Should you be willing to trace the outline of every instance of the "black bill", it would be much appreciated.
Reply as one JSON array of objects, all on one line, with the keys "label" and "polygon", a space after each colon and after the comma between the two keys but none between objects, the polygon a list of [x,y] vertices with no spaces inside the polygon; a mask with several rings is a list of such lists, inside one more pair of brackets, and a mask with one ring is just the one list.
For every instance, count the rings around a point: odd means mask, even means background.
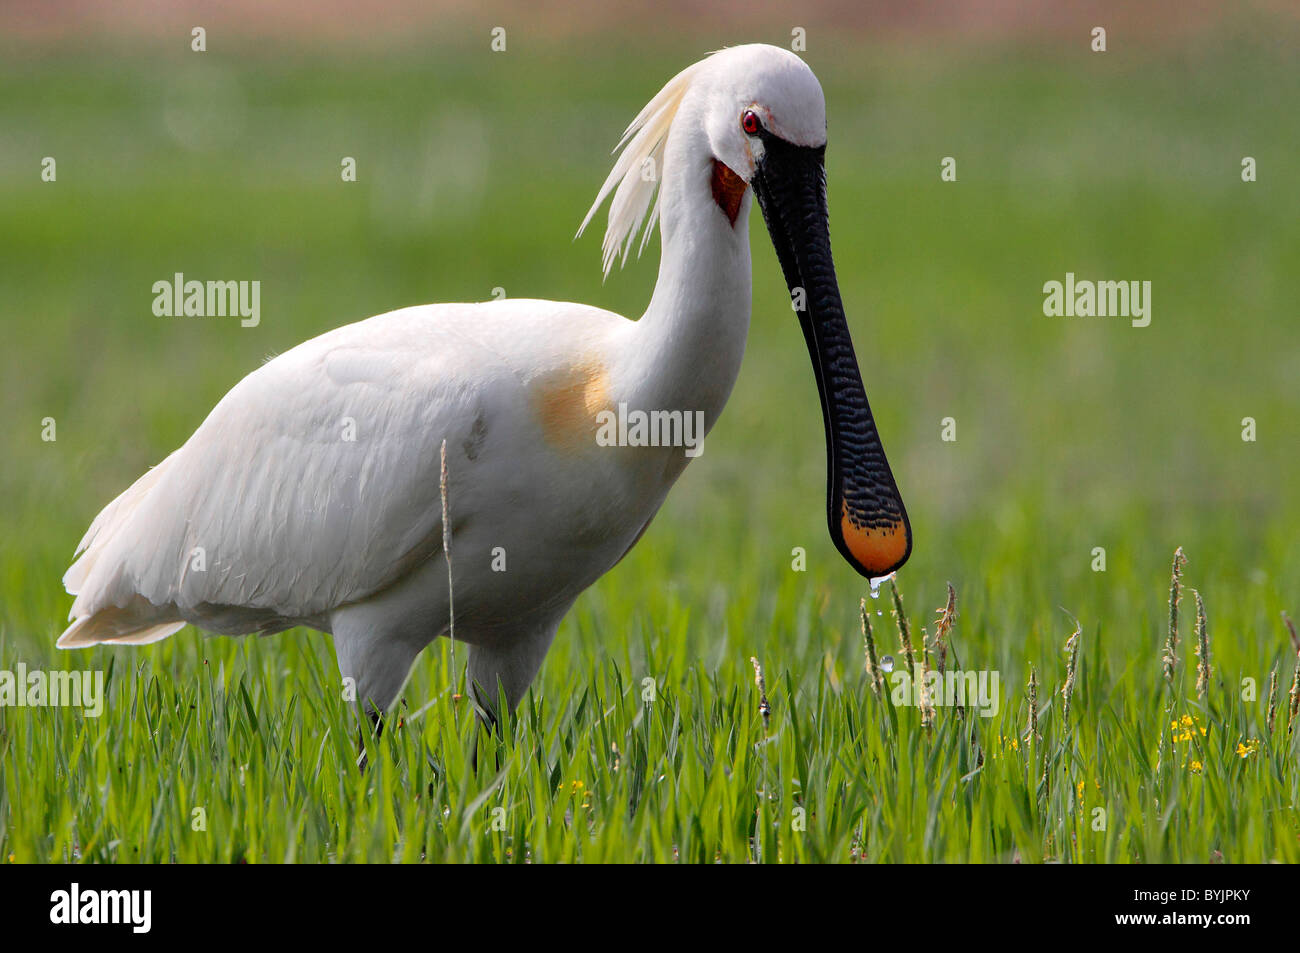
[{"label": "black bill", "polygon": [[869,578],[885,576],[903,566],[912,551],[910,523],[883,448],[864,389],[841,300],[830,247],[823,147],[798,147],[764,131],[763,148],[752,183],[794,302],[805,304],[798,314],[816,376],[824,419],[828,465],[827,517],[830,534],[842,556],[860,573]]}]

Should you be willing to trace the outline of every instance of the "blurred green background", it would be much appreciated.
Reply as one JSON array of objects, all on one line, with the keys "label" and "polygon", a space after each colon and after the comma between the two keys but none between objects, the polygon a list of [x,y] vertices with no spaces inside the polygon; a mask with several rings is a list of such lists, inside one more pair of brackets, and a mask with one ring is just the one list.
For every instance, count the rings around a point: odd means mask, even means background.
[{"label": "blurred green background", "polygon": [[[915,551],[899,582],[920,615],[956,584],[968,637],[1012,684],[1030,660],[1055,666],[1073,612],[1113,662],[1159,653],[1171,551],[1182,545],[1216,625],[1216,656],[1229,674],[1263,679],[1287,647],[1278,612],[1300,613],[1300,324],[1295,283],[1300,259],[1300,22],[1293,6],[1148,4],[1136,12],[1079,4],[1012,4],[987,17],[965,3],[907,14],[888,4],[804,4],[796,15],[738,5],[655,4],[613,12],[515,4],[398,6],[388,14],[336,3],[286,8],[123,5],[114,15],[67,3],[0,13],[0,664],[52,664],[70,601],[58,582],[88,521],[119,491],[185,440],[223,393],[266,358],[330,328],[405,305],[507,295],[575,300],[638,316],[655,281],[659,245],[601,283],[598,228],[573,241],[625,125],[673,73],[717,47],[758,40],[787,46],[797,25],[828,99],[831,236],[868,393],[915,529]],[[866,587],[836,555],[823,527],[824,454],[813,374],[758,212],[753,215],[754,316],[745,368],[722,421],[634,554],[584,596],[564,626],[538,683],[541,694],[604,654],[641,658],[642,634],[682,617],[692,655],[670,665],[744,670],[748,656],[765,649],[770,668],[860,680],[857,604]],[[261,280],[261,326],[241,329],[236,319],[154,317],[151,284],[180,270],[190,277]],[[1044,317],[1042,284],[1065,276],[1152,281],[1153,321],[1140,330],[1121,318]],[[275,657],[276,642],[210,649],[189,629],[168,643],[131,654],[182,674],[208,651]],[[278,638],[329,656],[327,639],[298,631]],[[1089,51],[1092,26],[1108,27],[1108,52]],[[207,53],[189,51],[192,25],[207,27]],[[359,182],[340,181],[341,157],[357,158]],[[57,158],[57,183],[41,182],[41,157]],[[1241,182],[1242,156],[1258,160],[1258,182]],[[807,573],[790,572],[794,546],[809,551]],[[942,157],[956,157],[958,181],[940,182]],[[490,29],[505,26],[508,50],[492,53]],[[435,676],[426,656],[408,695]],[[1091,571],[1093,547],[1106,548],[1107,572]],[[57,420],[57,442],[41,441],[43,417]],[[956,419],[956,442],[940,440],[942,418]],[[1242,417],[1257,421],[1258,440],[1242,441]]]},{"label": "blurred green background", "polygon": [[[1259,608],[1261,620],[1299,599],[1300,323],[1294,281],[1300,255],[1300,78],[1295,17],[1225,17],[1179,37],[1112,24],[1106,54],[1089,52],[1090,15],[1041,33],[1027,28],[969,38],[898,26],[875,38],[869,21],[840,26],[808,19],[807,54],[828,96],[830,200],[835,251],[864,377],[917,532],[905,581],[928,589],[950,578],[977,597],[980,580],[1012,570],[1033,581],[1008,637],[1063,602],[1087,619],[1133,608],[1112,581],[1130,566],[1159,579],[1175,544],[1187,548],[1194,571]],[[0,145],[0,396],[0,550],[6,638],[44,644],[59,630],[68,602],[57,580],[85,526],[102,505],[186,438],[227,389],[265,358],[332,327],[411,303],[487,299],[493,292],[587,302],[637,316],[656,279],[657,247],[601,284],[597,231],[572,242],[625,124],[672,73],[722,43],[789,40],[783,20],[693,28],[686,10],[669,25],[638,17],[567,36],[547,17],[509,6],[442,23],[433,13],[417,38],[344,40],[308,22],[260,36],[243,11],[237,35],[196,11],[121,37],[74,30],[29,45],[15,28],[0,67],[3,139]],[[829,545],[822,524],[823,458],[815,390],[773,253],[758,214],[753,215],[754,321],[745,370],[705,457],[688,471],[642,547],[602,588],[645,580],[698,588],[760,572],[787,572],[793,545],[810,550],[809,584],[843,595],[847,613],[860,586]],[[153,317],[151,284],[173,274],[262,280],[262,323]],[[1084,277],[1153,281],[1153,323],[1140,330],[1117,318],[1045,318],[1041,285],[1068,272]],[[189,51],[189,23],[208,22],[208,52]],[[507,30],[507,52],[491,52],[489,31],[499,18]],[[1109,574],[1089,571],[1092,547],[1107,547]],[[359,182],[340,181],[341,157],[358,158]],[[1257,158],[1259,182],[1240,181],[1241,156]],[[957,158],[958,182],[940,182],[941,157]],[[40,158],[57,158],[58,182],[40,181]],[[57,443],[40,441],[43,417],[57,419]],[[940,441],[941,418],[956,418],[957,441]],[[1240,439],[1244,416],[1258,421],[1258,441]],[[705,553],[708,574],[687,571]]]}]

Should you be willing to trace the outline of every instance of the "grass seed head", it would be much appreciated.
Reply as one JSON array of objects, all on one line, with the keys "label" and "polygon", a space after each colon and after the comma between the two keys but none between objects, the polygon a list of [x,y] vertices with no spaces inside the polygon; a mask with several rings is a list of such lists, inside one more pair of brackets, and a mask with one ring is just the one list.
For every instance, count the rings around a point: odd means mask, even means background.
[{"label": "grass seed head", "polygon": [[1266,722],[1268,731],[1271,735],[1274,731],[1277,703],[1278,677],[1278,666],[1275,664],[1270,673],[1267,713],[1267,717]]},{"label": "grass seed head", "polygon": [[454,594],[451,543],[452,536],[449,512],[448,467],[447,462],[447,441],[443,438],[440,449],[440,472],[439,483],[442,521],[442,535],[443,551],[447,567],[449,619],[448,636],[449,640],[453,687],[456,683],[455,629]]},{"label": "grass seed head", "polygon": [[904,654],[909,675],[915,674],[915,661],[910,636],[910,628],[906,617],[900,592],[895,580],[891,580],[890,584],[894,608],[893,612],[900,637],[900,641]]},{"label": "grass seed head", "polygon": [[956,601],[954,587],[949,582],[947,586],[948,596],[946,605],[937,611],[938,617],[933,643],[934,651],[937,663],[936,668],[940,675],[944,674],[946,670],[947,640],[956,618]]},{"label": "grass seed head", "polygon": [[1181,588],[1182,570],[1187,560],[1180,546],[1173,556],[1169,602],[1169,622],[1167,639],[1163,658],[1164,676],[1168,685],[1173,688],[1176,670],[1178,638],[1178,606],[1181,600]]},{"label": "grass seed head", "polygon": [[1031,664],[1028,686],[1029,702],[1029,719],[1028,742],[1031,746],[1038,735],[1037,692],[1038,685],[1036,670]]},{"label": "grass seed head", "polygon": [[1198,658],[1197,669],[1197,683],[1196,687],[1198,698],[1203,698],[1207,692],[1212,674],[1208,628],[1208,622],[1203,601],[1199,590],[1193,590],[1196,604],[1196,618],[1195,631],[1197,642],[1195,651]]},{"label": "grass seed head", "polygon": [[759,711],[763,721],[765,733],[769,728],[771,711],[766,691],[765,679],[762,667],[759,661],[755,656],[750,658],[755,674],[755,684],[759,691],[760,695]]},{"label": "grass seed head", "polygon": [[1294,668],[1293,681],[1289,692],[1288,719],[1288,731],[1292,730],[1296,718],[1300,711],[1300,653],[1297,653]]},{"label": "grass seed head", "polygon": [[922,727],[929,728],[933,726],[935,715],[933,700],[928,691],[930,667],[929,662],[929,651],[927,647],[928,637],[925,627],[922,627],[922,641],[920,681],[918,694],[920,701],[922,720]]},{"label": "grass seed head", "polygon": [[1067,641],[1065,648],[1068,655],[1066,680],[1062,688],[1063,702],[1063,721],[1067,731],[1072,698],[1076,683],[1079,642],[1081,634],[1081,624],[1075,619],[1075,628],[1073,633]]},{"label": "grass seed head", "polygon": [[879,666],[869,615],[865,598],[863,598],[860,605],[861,619],[864,642],[866,670],[871,689],[878,697],[881,693],[884,679]]}]

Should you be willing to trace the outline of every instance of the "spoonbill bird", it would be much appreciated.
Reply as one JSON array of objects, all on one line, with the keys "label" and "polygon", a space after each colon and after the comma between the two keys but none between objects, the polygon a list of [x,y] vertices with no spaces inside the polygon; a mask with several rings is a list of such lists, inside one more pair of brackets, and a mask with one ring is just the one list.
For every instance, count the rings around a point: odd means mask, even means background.
[{"label": "spoonbill bird", "polygon": [[[520,299],[403,308],[325,333],[269,361],[236,384],[185,443],[111,502],[92,523],[63,582],[75,598],[59,647],[155,643],[190,623],[217,634],[276,633],[301,624],[333,635],[340,672],[374,720],[394,702],[419,652],[448,629],[469,646],[468,682],[483,717],[495,721],[498,691],[517,706],[576,597],[620,561],[641,536],[693,454],[663,441],[598,439],[612,412],[682,413],[712,429],[737,378],[750,320],[751,272],[748,226],[752,185],[784,273],[820,391],[828,461],[827,517],[832,541],[850,566],[868,578],[899,569],[911,552],[910,526],[867,402],[841,302],[829,243],[824,164],[827,127],[823,91],[809,67],[791,51],[749,44],[717,52],[676,75],[635,118],[618,146],[622,151],[578,233],[612,194],[603,251],[605,273],[660,224],[663,248],[657,283],[645,314],[636,321],[587,305]],[[452,581],[445,552],[439,457],[446,442]]]}]

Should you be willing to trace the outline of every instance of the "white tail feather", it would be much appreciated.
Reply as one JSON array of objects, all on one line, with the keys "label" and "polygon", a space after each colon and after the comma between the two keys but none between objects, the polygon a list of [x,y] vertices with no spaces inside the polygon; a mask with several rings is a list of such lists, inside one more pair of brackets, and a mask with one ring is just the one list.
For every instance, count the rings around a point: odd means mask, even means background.
[{"label": "white tail feather", "polygon": [[111,608],[89,616],[83,617],[73,622],[57,640],[56,647],[63,649],[81,648],[99,644],[120,644],[141,645],[156,642],[168,637],[185,626],[185,621],[173,621],[151,624],[143,623],[139,616],[134,616],[127,610]]},{"label": "white tail feather", "polygon": [[120,569],[110,564],[104,566],[105,572],[94,574],[94,570],[117,533],[124,528],[157,482],[173,457],[169,457],[147,472],[102,510],[76,548],[80,556],[66,572],[62,580],[68,592],[76,596],[69,615],[72,623],[57,640],[56,647],[68,649],[106,643],[140,645],[162,640],[180,630],[186,623],[179,620],[174,607],[156,606],[138,594],[125,606],[115,605],[107,593],[120,576]]},{"label": "white tail feather", "polygon": [[[104,549],[107,542],[120,527],[125,524],[158,480],[172,456],[170,456],[148,471],[103,509],[95,519],[78,545],[75,552],[81,555],[66,572],[63,579],[66,591],[74,595],[80,594],[87,578]],[[70,618],[74,618],[78,613],[78,606],[75,601]]]}]

